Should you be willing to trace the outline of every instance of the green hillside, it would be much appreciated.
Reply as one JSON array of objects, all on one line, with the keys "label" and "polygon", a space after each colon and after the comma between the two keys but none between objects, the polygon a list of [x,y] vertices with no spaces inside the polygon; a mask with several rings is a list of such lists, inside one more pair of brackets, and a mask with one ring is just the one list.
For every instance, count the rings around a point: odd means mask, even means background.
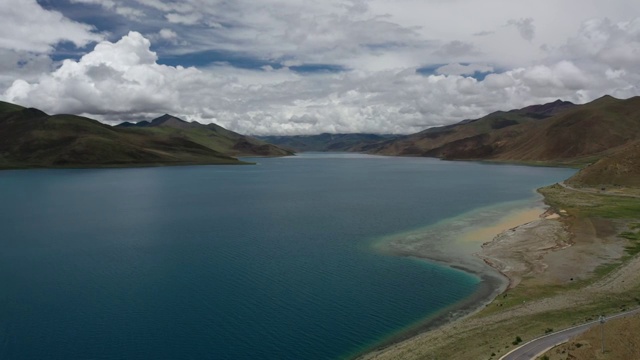
[{"label": "green hillside", "polygon": [[112,127],[91,119],[72,115],[57,115],[51,116],[39,110],[6,103],[1,103],[0,108],[0,168],[63,167],[99,167],[122,166],[176,165],[185,164],[242,164],[237,159],[187,139],[169,134],[140,133],[129,129]]}]

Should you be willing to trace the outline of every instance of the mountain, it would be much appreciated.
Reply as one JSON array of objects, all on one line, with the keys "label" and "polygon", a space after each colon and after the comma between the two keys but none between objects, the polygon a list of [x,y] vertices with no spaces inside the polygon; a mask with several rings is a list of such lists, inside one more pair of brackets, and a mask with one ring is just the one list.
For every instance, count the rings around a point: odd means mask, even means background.
[{"label": "mountain", "polygon": [[168,114],[154,119],[150,122],[146,121],[135,123],[125,122],[117,125],[117,127],[141,133],[148,133],[179,137],[196,143],[219,152],[232,156],[242,156],[246,157],[255,156],[285,156],[294,155],[293,151],[288,150],[255,138],[242,135],[226,129],[215,124],[201,124],[197,122],[188,122]]},{"label": "mountain", "polygon": [[258,137],[262,140],[290,149],[303,152],[308,151],[359,151],[361,147],[379,143],[398,137],[393,135],[362,134],[358,133],[354,134],[332,134],[324,133],[317,135],[278,136],[264,136]]},{"label": "mountain", "polygon": [[590,103],[582,105],[559,102],[525,108],[508,112],[497,112],[476,120],[466,121],[450,126],[428,129],[422,132],[378,145],[365,150],[372,153],[391,155],[431,156],[447,159],[470,159],[527,162],[534,162],[577,165],[591,163],[604,156],[615,152],[616,148],[634,141],[640,137],[640,97],[621,100],[606,96]]},{"label": "mountain", "polygon": [[535,105],[516,110],[495,112],[478,119],[466,120],[452,125],[430,128],[415,134],[409,135],[373,146],[364,145],[354,149],[373,153],[387,155],[414,156],[429,156],[454,159],[461,158],[483,158],[489,155],[491,151],[487,146],[493,139],[493,134],[500,133],[511,134],[512,130],[522,124],[534,122],[551,117],[576,106],[572,103],[559,101],[543,105]]},{"label": "mountain", "polygon": [[49,115],[37,109],[24,107],[0,101],[0,168],[57,167],[92,167],[115,166],[165,165],[186,164],[242,164],[239,160],[190,140],[170,134],[148,132],[144,133],[132,129],[112,127],[88,118],[71,115]]}]

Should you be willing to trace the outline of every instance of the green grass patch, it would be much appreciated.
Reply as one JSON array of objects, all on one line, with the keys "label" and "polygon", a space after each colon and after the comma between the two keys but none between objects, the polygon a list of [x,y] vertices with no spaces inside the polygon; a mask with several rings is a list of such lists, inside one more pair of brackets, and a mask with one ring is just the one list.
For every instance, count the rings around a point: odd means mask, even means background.
[{"label": "green grass patch", "polygon": [[[632,256],[640,253],[640,231],[628,231],[620,234],[619,236],[629,240],[629,245],[626,246],[625,249],[628,255]],[[636,223],[631,225],[630,228],[634,230],[638,229],[640,226],[640,224]]]},{"label": "green grass patch", "polygon": [[557,210],[564,210],[570,215],[578,217],[599,217],[609,219],[635,219],[640,218],[640,199],[635,198],[586,193],[566,189],[558,185],[552,185],[538,190],[541,194],[545,196],[545,202]]},{"label": "green grass patch", "polygon": [[0,101],[0,113],[10,112],[19,111],[23,109],[24,109],[24,107],[14,104],[6,102]]}]

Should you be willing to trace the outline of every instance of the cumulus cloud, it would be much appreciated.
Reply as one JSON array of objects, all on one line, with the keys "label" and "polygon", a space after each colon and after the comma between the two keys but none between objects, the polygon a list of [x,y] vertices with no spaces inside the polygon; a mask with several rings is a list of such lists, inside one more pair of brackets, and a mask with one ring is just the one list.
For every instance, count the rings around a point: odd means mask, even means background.
[{"label": "cumulus cloud", "polygon": [[34,0],[26,0],[14,2],[6,1],[0,2],[0,65],[0,88],[5,89],[17,78],[29,81],[35,81],[40,74],[50,72],[53,68],[53,62],[48,55],[53,52],[56,45],[62,42],[69,42],[78,47],[82,47],[94,41],[102,40],[102,35],[95,33],[92,26],[75,22],[64,17],[61,13],[44,9]]},{"label": "cumulus cloud", "polygon": [[51,74],[41,77],[37,83],[32,84],[22,80],[16,80],[6,92],[5,97],[16,102],[44,108],[52,112],[103,114],[154,111],[164,108],[163,104],[175,98],[175,89],[170,84],[177,77],[189,77],[196,73],[195,69],[171,68],[156,64],[157,57],[155,53],[149,50],[150,42],[138,33],[132,32],[116,43],[105,41],[98,44],[93,51],[83,56],[79,61],[65,60],[60,67]]},{"label": "cumulus cloud", "polygon": [[[640,20],[622,21],[599,19],[571,25],[572,36],[547,31],[549,2],[531,6],[530,18],[510,21],[506,28],[504,19],[517,19],[522,9],[510,3],[495,11],[482,13],[475,2],[398,0],[403,6],[383,0],[319,2],[292,0],[235,1],[73,0],[101,6],[115,15],[129,8],[149,15],[134,22],[148,35],[132,32],[103,41],[78,59],[56,63],[46,55],[59,41],[70,41],[80,47],[102,38],[90,26],[71,21],[55,11],[44,10],[33,1],[25,0],[16,5],[57,21],[36,25],[43,35],[25,28],[27,45],[21,50],[11,47],[14,29],[0,29],[0,87],[1,99],[51,112],[84,114],[110,122],[154,117],[163,112],[206,123],[215,122],[238,132],[257,134],[304,134],[326,132],[365,132],[408,133],[465,119],[560,98],[576,102],[586,102],[607,93],[623,98],[640,94],[640,65],[637,61],[640,44]],[[222,59],[202,68],[162,65],[170,54],[175,64],[176,55],[209,52],[239,55],[256,63],[255,69],[234,68]],[[301,73],[293,70],[295,65],[332,65],[341,71]],[[433,75],[416,72],[424,64],[437,64]],[[526,40],[548,44],[545,51],[521,40],[514,29]],[[583,12],[577,0],[567,0],[561,5]],[[477,14],[478,24],[469,25],[464,19]],[[495,29],[489,37],[476,33],[480,29]],[[426,5],[443,11],[415,11]],[[22,21],[32,20],[28,14],[20,14]],[[485,73],[486,77],[472,78],[477,73]]]},{"label": "cumulus cloud", "polygon": [[[372,132],[409,133],[428,127],[479,116],[500,109],[504,110],[560,98],[579,102],[597,97],[628,80],[602,68],[602,72],[588,75],[575,63],[568,61],[511,70],[497,74],[489,74],[482,82],[463,75],[477,71],[492,71],[490,66],[453,64],[441,67],[440,72],[449,74],[424,76],[411,69],[396,71],[353,71],[331,74],[313,74],[303,76],[285,68],[268,71],[236,69],[228,66],[213,67],[206,70],[162,65],[157,63],[157,55],[150,50],[150,42],[139,33],[131,32],[115,43],[103,41],[78,61],[67,60],[55,71],[32,82],[18,80],[1,96],[6,100],[41,108],[52,113],[69,112],[98,116],[107,121],[120,121],[132,118],[150,117],[166,112],[206,123],[214,122],[237,131],[255,134],[292,134],[330,132]],[[637,81],[626,86],[637,86]]]},{"label": "cumulus cloud", "polygon": [[516,20],[514,19],[508,21],[507,25],[516,27],[522,38],[530,42],[532,41],[535,35],[535,25],[533,24],[534,20],[531,18],[524,18]]},{"label": "cumulus cloud", "polygon": [[561,57],[567,57],[585,59],[591,59],[615,69],[631,69],[636,72],[640,72],[640,28],[640,17],[631,21],[615,23],[610,20],[606,19],[592,19],[583,23],[577,35],[569,39],[565,46],[562,47],[558,55]]}]

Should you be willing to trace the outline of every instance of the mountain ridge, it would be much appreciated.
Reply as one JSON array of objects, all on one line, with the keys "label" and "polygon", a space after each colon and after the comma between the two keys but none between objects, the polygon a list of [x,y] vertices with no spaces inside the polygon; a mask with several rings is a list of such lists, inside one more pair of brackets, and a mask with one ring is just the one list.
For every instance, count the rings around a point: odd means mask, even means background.
[{"label": "mountain ridge", "polygon": [[[619,184],[633,186],[640,186],[632,177],[640,175],[640,163],[632,161],[640,149],[636,143],[640,138],[640,96],[622,100],[607,95],[585,104],[579,105],[557,101],[547,104],[531,106],[507,112],[496,112],[475,120],[468,120],[444,127],[427,129],[418,133],[381,143],[358,147],[353,150],[383,155],[435,157],[448,160],[483,160],[547,165],[582,166],[593,164],[578,173],[570,182],[587,185]],[[607,178],[605,169],[618,169],[617,175]]]},{"label": "mountain ridge", "polygon": [[[230,155],[238,153],[254,156],[272,156],[271,151],[275,146],[257,141],[248,140],[243,136],[217,126],[195,125],[169,115],[155,119],[157,123],[147,122],[149,126],[128,123],[129,126],[111,126],[89,118],[67,114],[51,115],[34,108],[26,108],[16,104],[0,102],[0,169],[17,168],[98,167],[145,166],[201,164],[247,164]],[[183,133],[191,128],[204,129],[217,134],[206,141],[199,141]],[[227,150],[226,144],[216,146],[220,141],[226,141],[237,145],[243,151]],[[224,134],[234,134],[232,138],[227,138]],[[281,149],[282,154],[292,154]]]},{"label": "mountain ridge", "polygon": [[187,139],[204,146],[235,157],[289,156],[294,154],[294,152],[255,138],[248,136],[239,134],[213,123],[209,124],[202,124],[194,121],[188,122],[175,116],[169,114],[165,114],[150,121],[143,121],[136,123],[125,122],[115,126],[117,127],[141,131],[169,134]]}]

